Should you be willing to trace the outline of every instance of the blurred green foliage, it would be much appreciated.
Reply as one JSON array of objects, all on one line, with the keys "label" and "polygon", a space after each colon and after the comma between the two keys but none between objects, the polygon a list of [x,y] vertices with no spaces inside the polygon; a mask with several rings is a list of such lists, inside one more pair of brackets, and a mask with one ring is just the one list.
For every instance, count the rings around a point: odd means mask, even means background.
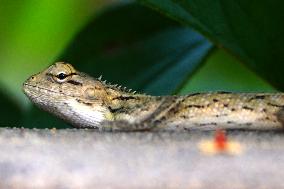
[{"label": "blurred green foliage", "polygon": [[186,82],[180,89],[178,93],[187,95],[188,91],[194,92],[217,91],[221,91],[225,89],[228,91],[239,92],[264,92],[262,91],[271,92],[276,92],[276,89],[270,85],[270,84],[255,73],[248,69],[242,64],[239,63],[235,58],[231,56],[222,49],[216,49],[208,58],[206,62],[202,68],[196,71]]},{"label": "blurred green foliage", "polygon": [[[269,2],[219,1],[200,0],[168,1],[159,1],[143,0],[143,5],[129,1],[121,1],[85,0],[81,1],[69,0],[54,1],[50,0],[35,1],[29,0],[21,1],[0,1],[0,56],[1,60],[0,69],[0,93],[1,117],[0,126],[18,126],[43,128],[48,127],[64,128],[68,125],[31,105],[21,91],[21,85],[28,76],[40,71],[57,60],[70,62],[79,70],[86,72],[95,77],[102,75],[110,82],[121,84],[138,91],[156,95],[176,93],[185,94],[190,92],[219,90],[242,91],[276,91],[284,88],[282,71],[283,65],[283,48],[279,45],[283,44],[283,26],[280,22],[280,12],[281,7]],[[159,10],[158,12],[147,7],[152,7]],[[226,49],[217,49],[216,46]]]},{"label": "blurred green foliage", "polygon": [[58,55],[65,47],[68,43],[79,30],[95,13],[102,6],[109,3],[111,1],[97,0],[95,4],[92,0],[85,0],[81,1],[73,0],[62,0],[58,1],[52,0],[43,0],[39,1],[33,0],[17,0],[13,1],[7,0],[0,0],[0,23],[1,27],[0,40],[0,54],[1,66],[0,82],[4,87],[6,92],[23,107],[24,96],[21,92],[21,84],[26,77],[44,68],[56,59]]},{"label": "blurred green foliage", "polygon": [[284,1],[274,0],[263,0],[259,1],[255,0],[217,0],[213,1],[207,0],[181,0],[177,1],[167,0],[139,0],[143,3],[178,21],[195,29],[214,42],[218,46],[226,49],[250,68],[266,79],[272,84],[280,89],[284,90],[284,76],[282,71],[284,68],[284,39],[283,35],[284,31],[283,17],[284,7]]},{"label": "blurred green foliage", "polygon": [[202,61],[212,47],[212,45],[203,37],[189,28],[184,27],[152,10],[137,4],[130,4],[112,8],[106,11],[86,26],[73,40],[62,56],[57,60],[63,60],[71,63],[77,68],[82,71],[98,77],[102,74],[109,82],[121,84],[135,90],[157,95],[168,94],[172,93]]}]

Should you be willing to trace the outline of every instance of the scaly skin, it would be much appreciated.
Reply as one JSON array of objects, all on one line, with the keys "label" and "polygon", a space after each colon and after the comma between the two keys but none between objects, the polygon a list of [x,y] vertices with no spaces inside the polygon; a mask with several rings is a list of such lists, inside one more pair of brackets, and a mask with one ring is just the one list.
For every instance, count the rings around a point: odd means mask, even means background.
[{"label": "scaly skin", "polygon": [[282,129],[283,121],[284,93],[231,93],[225,92],[203,93],[196,93],[183,96],[152,96],[134,93],[113,85],[108,84],[99,78],[95,79],[74,69],[69,63],[58,62],[48,68],[40,73],[32,76],[23,84],[24,93],[39,107],[55,115],[76,127],[85,128],[113,129],[131,131],[157,129],[183,130],[196,129],[215,129],[219,128],[232,129],[236,128],[243,129]]}]

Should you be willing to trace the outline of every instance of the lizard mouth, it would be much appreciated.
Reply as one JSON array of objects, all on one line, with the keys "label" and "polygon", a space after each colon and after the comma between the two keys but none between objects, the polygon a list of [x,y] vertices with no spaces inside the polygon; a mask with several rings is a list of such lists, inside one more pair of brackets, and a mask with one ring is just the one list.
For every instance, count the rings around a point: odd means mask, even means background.
[{"label": "lizard mouth", "polygon": [[60,92],[45,88],[33,85],[26,83],[24,83],[23,86],[23,91],[28,97],[36,99],[44,95],[49,95],[54,94],[62,96],[74,97],[78,97],[78,96],[66,94],[62,92]]}]

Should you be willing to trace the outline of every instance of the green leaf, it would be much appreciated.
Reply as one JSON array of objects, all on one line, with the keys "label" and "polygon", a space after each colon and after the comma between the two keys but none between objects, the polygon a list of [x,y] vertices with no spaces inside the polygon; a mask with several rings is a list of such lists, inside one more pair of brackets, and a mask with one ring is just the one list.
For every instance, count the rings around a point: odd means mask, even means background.
[{"label": "green leaf", "polygon": [[[78,70],[83,71],[95,77],[97,77],[103,74],[104,78],[115,83],[118,83],[140,91],[148,92],[152,94],[165,94],[172,93],[197,67],[201,63],[208,53],[212,46],[209,42],[200,35],[160,15],[155,12],[137,4],[126,4],[108,9],[89,23],[75,38],[58,61],[67,61],[74,65]],[[25,119],[24,122],[25,127],[50,128],[54,127],[59,128],[67,128],[68,124],[34,107]]]},{"label": "green leaf", "polygon": [[209,42],[200,35],[188,28],[181,26],[175,22],[170,20],[151,10],[136,4],[128,4],[126,5],[114,7],[103,13],[89,24],[74,40],[64,54],[58,60],[63,60],[74,64],[77,69],[88,73],[97,77],[103,74],[104,78],[114,83],[118,83],[133,89],[157,95],[172,93],[197,67],[201,63],[208,53],[212,46]]},{"label": "green leaf", "polygon": [[250,70],[246,67],[238,62],[235,58],[230,55],[223,50],[218,49],[213,52],[208,58],[205,64],[191,76],[179,90],[179,94],[186,94],[190,91],[191,92],[219,91],[245,92],[276,92],[276,89],[274,88],[264,80]]},{"label": "green leaf", "polygon": [[284,26],[283,21],[284,1],[275,0],[265,1],[230,0],[219,0],[215,1],[209,0],[181,0],[177,1],[167,0],[140,0],[140,1],[181,22],[196,29],[214,42],[219,46],[226,48],[230,52],[241,60],[252,69],[280,89],[284,90],[284,76],[283,72],[284,68],[284,52],[283,48],[284,40]]}]

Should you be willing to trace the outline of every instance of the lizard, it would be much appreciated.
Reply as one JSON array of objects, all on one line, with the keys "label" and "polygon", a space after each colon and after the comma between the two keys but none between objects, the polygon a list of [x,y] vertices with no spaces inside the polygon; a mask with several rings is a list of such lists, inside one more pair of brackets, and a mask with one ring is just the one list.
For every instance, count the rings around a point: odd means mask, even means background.
[{"label": "lizard", "polygon": [[63,62],[56,62],[43,71],[28,78],[23,85],[23,91],[30,100],[40,108],[51,113],[78,128],[93,128],[104,130],[136,131],[159,130],[185,130],[204,129],[208,130],[217,129],[238,129],[267,130],[282,129],[284,124],[284,93],[243,93],[221,92],[193,93],[182,96],[154,96],[133,92],[119,86],[110,84],[100,78],[94,78],[82,72],[76,70],[71,64]]}]

